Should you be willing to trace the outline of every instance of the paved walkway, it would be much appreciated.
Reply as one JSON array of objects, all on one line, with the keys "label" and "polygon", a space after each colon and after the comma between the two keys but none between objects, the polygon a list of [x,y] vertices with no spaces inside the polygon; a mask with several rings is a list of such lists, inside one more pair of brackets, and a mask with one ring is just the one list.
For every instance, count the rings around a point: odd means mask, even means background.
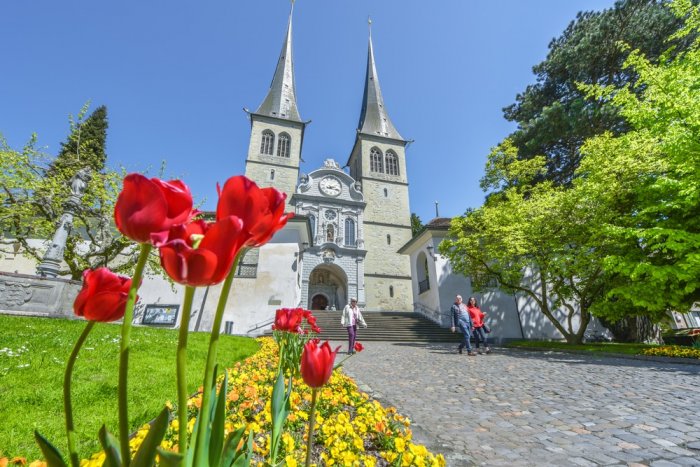
[{"label": "paved walkway", "polygon": [[412,420],[415,441],[427,445],[433,452],[444,453],[449,466],[485,465],[532,466],[577,466],[615,465],[664,467],[669,466],[700,466],[700,366],[545,352],[497,349],[492,354],[473,357],[457,354],[455,345],[437,344],[404,344],[366,342],[364,351],[345,362],[345,371],[365,390],[384,403],[395,406]]}]

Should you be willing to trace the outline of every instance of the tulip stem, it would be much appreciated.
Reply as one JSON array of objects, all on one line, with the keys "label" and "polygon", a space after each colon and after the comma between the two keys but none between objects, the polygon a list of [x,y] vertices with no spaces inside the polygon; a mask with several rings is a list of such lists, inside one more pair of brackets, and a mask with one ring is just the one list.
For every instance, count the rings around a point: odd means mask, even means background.
[{"label": "tulip stem", "polygon": [[129,430],[127,388],[130,335],[132,324],[134,307],[137,297],[137,291],[140,285],[145,266],[152,247],[151,243],[142,243],[137,263],[135,269],[128,295],[121,331],[120,357],[118,391],[119,432],[121,453],[123,465],[127,467],[130,463]]},{"label": "tulip stem", "polygon": [[75,344],[67,363],[64,375],[64,382],[63,386],[64,394],[64,410],[66,418],[66,430],[68,445],[68,449],[70,461],[73,467],[78,467],[80,463],[79,457],[75,447],[74,428],[71,394],[71,383],[73,370],[78,354],[84,343],[87,337],[95,325],[95,321],[88,321],[86,326]]},{"label": "tulip stem", "polygon": [[188,397],[186,376],[187,360],[187,344],[192,304],[194,296],[195,288],[190,286],[186,286],[184,299],[182,316],[180,324],[177,354],[177,376],[178,398],[178,417],[179,429],[178,427],[179,438],[178,442],[179,448],[178,452],[182,454],[186,453],[188,441],[187,436],[188,414],[187,405]]},{"label": "tulip stem", "polygon": [[236,256],[230,271],[223,283],[210,336],[209,346],[205,370],[205,374],[199,416],[198,429],[196,434],[194,464],[192,465],[206,465],[208,460],[205,456],[208,449],[205,445],[206,434],[209,430],[210,416],[210,409],[209,409],[213,379],[214,375],[221,324],[239,259],[245,254],[246,249],[241,249]]},{"label": "tulip stem", "polygon": [[310,412],[309,419],[309,429],[307,441],[307,448],[305,466],[308,467],[310,466],[315,424],[315,411],[317,402],[318,388],[312,388],[312,396]]}]

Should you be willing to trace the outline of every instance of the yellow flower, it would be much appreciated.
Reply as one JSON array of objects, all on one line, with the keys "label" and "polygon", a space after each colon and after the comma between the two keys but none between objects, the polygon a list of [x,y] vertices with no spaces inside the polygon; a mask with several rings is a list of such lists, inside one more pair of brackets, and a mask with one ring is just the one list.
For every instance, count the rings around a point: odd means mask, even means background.
[{"label": "yellow flower", "polygon": [[403,438],[396,438],[395,441],[395,447],[398,452],[404,452],[405,448],[405,442]]}]

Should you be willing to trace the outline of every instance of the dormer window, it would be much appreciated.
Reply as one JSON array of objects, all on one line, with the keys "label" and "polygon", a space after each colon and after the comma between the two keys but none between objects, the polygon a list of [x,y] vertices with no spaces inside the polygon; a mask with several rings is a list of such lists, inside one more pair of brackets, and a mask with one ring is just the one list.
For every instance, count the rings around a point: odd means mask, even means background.
[{"label": "dormer window", "polygon": [[273,155],[274,142],[275,136],[273,132],[269,130],[264,130],[262,134],[261,143],[260,153],[266,155]]}]

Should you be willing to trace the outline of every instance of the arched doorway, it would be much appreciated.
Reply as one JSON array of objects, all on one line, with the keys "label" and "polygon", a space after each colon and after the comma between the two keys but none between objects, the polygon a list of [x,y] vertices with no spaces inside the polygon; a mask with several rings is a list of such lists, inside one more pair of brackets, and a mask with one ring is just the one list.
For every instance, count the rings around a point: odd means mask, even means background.
[{"label": "arched doorway", "polygon": [[308,293],[309,301],[308,305],[310,309],[321,310],[341,310],[346,304],[348,299],[347,294],[347,275],[338,265],[332,264],[321,264],[312,270],[309,277],[309,286]]},{"label": "arched doorway", "polygon": [[311,305],[310,310],[326,310],[328,306],[328,299],[325,295],[321,294],[317,294],[311,298]]}]

